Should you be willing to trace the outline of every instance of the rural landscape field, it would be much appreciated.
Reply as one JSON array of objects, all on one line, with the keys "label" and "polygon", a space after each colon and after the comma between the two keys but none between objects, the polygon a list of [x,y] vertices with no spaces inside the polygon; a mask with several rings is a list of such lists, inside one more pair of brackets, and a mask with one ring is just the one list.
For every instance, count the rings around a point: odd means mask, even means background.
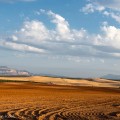
[{"label": "rural landscape field", "polygon": [[[87,86],[89,85],[83,86],[74,85],[76,84],[66,85],[53,84],[47,81],[50,80],[48,79],[55,81],[60,83],[60,79],[63,80],[60,78],[54,78],[44,77],[43,76],[44,80],[39,76],[33,77],[1,77],[0,90],[0,119],[3,120],[120,120],[120,91],[119,87],[105,87]],[[106,82],[107,80],[105,81],[108,85],[110,81]],[[11,78],[15,78],[12,81]],[[31,80],[32,78],[32,81],[28,81]],[[33,82],[36,81],[38,82]],[[90,82],[89,80],[88,83]],[[113,85],[112,81],[111,82]],[[119,80],[118,83],[119,85]]]},{"label": "rural landscape field", "polygon": [[120,0],[0,0],[0,120],[120,120]]}]

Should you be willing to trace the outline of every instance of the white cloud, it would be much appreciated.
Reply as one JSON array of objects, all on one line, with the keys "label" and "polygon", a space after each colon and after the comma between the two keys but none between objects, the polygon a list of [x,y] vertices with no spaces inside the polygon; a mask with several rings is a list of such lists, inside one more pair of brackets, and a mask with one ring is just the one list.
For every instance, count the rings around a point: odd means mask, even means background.
[{"label": "white cloud", "polygon": [[5,48],[19,51],[26,52],[24,51],[31,52],[40,53],[44,53],[46,52],[42,49],[31,46],[24,44],[20,44],[12,42],[8,42],[4,40],[0,40],[0,46]]},{"label": "white cloud", "polygon": [[89,13],[93,13],[97,11],[98,11],[103,14],[103,15],[108,16],[112,18],[117,22],[120,23],[120,6],[119,8],[120,4],[120,0],[89,0],[89,3],[84,6],[81,11],[85,13],[85,14]]},{"label": "white cloud", "polygon": [[70,39],[70,40],[74,38],[73,37],[71,31],[69,27],[69,23],[65,20],[66,19],[61,16],[52,12],[53,11],[48,11],[47,13],[51,18],[52,16],[52,18],[51,22],[55,24],[56,26],[56,30],[55,28],[56,34],[58,34],[57,38],[55,38],[59,40],[62,39],[66,40],[67,38],[67,40]]},{"label": "white cloud", "polygon": [[90,3],[92,7],[93,6],[94,8],[95,4],[97,6],[103,6],[105,8],[117,11],[120,11],[120,6],[119,8],[120,4],[120,0],[87,0],[89,5]]},{"label": "white cloud", "polygon": [[99,11],[100,12],[104,10],[105,9],[104,6],[97,4],[90,4],[92,3],[88,4],[84,7],[83,7],[81,11],[85,13],[92,13],[96,11]]},{"label": "white cloud", "polygon": [[116,22],[120,23],[120,13],[117,13],[105,11],[102,13],[107,16],[109,16],[115,20]]},{"label": "white cloud", "polygon": [[[113,10],[120,11],[120,0],[93,0],[94,2],[105,7]],[[91,1],[92,3],[92,0]]]},{"label": "white cloud", "polygon": [[19,39],[14,35],[11,37],[13,41],[17,41]]},{"label": "white cloud", "polygon": [[[82,57],[80,56],[88,57],[92,57],[90,58],[97,57],[108,58],[112,57],[119,58],[120,50],[120,29],[115,27],[116,26],[110,26],[105,22],[101,27],[102,33],[100,34],[89,34],[86,30],[82,28],[78,30],[76,29],[71,28],[67,20],[58,14],[53,13],[52,11],[48,11],[42,10],[42,15],[43,14],[48,15],[49,18],[50,16],[50,22],[55,25],[55,28],[50,29],[42,22],[37,20],[25,21],[22,26],[20,30],[17,30],[17,32],[9,37],[9,39],[0,40],[0,46],[6,48],[19,51],[24,51],[40,53],[45,53],[49,55],[71,56]],[[80,58],[76,60],[80,62]]]},{"label": "white cloud", "polygon": [[47,28],[41,21],[36,20],[28,21],[24,22],[24,23],[20,30],[17,31],[15,35],[12,36],[12,37],[14,36],[14,40],[16,37],[17,41],[22,42],[20,41],[27,43],[38,44],[36,45],[41,44],[48,42],[54,42],[53,45],[56,42],[69,42],[74,43],[72,42],[76,41],[80,42],[83,38],[87,37],[86,30],[85,31],[82,27],[80,30],[72,29],[70,27],[68,21],[67,21],[61,16],[52,12],[52,11],[39,10],[41,11],[39,12],[43,11],[42,12],[50,17],[50,19],[51,23],[55,25],[55,28],[51,29]]},{"label": "white cloud", "polygon": [[[25,22],[23,26],[20,31],[16,32],[18,33],[16,34],[19,41],[17,42],[21,42],[29,44],[36,45],[41,48],[45,48],[51,52],[49,53],[56,54],[70,55],[77,56],[98,56],[98,57],[102,55],[105,56],[106,54],[109,56],[114,56],[119,57],[113,54],[116,52],[114,52],[112,53],[103,49],[101,50],[94,47],[92,46],[100,47],[98,46],[103,46],[110,47],[114,49],[120,49],[120,38],[119,33],[120,35],[120,29],[115,27],[116,26],[110,26],[106,23],[105,22],[101,28],[103,34],[89,35],[86,30],[83,29],[79,30],[74,29],[70,29],[70,27],[66,27],[68,28],[66,32],[70,33],[72,34],[67,34],[67,38],[64,34],[58,32],[58,26],[56,25],[56,28],[51,30],[47,28],[44,24],[39,21],[28,21],[30,22]],[[63,18],[59,16],[60,21],[63,21],[59,23],[65,25],[67,26],[69,24]],[[56,20],[56,18],[52,18],[52,21]],[[55,24],[60,24],[58,23],[60,22],[56,23]],[[58,35],[59,37],[60,39],[58,39]],[[67,24],[67,25],[65,24],[66,22]],[[60,26],[59,30],[61,28]],[[55,13],[54,15],[56,15]],[[57,41],[59,40],[59,42]],[[105,52],[107,53],[104,53]]]},{"label": "white cloud", "polygon": [[120,57],[120,53],[110,53],[115,57]]},{"label": "white cloud", "polygon": [[53,38],[50,37],[52,37],[51,33],[53,32],[51,31],[49,31],[45,25],[40,21],[32,20],[33,21],[28,21],[24,22],[23,26],[20,30],[16,32],[16,36],[18,37],[19,41],[26,42],[35,43],[37,44],[42,42],[43,41],[49,40]]},{"label": "white cloud", "polygon": [[104,35],[103,33],[102,39],[105,41],[102,41],[102,44],[107,46],[111,46],[115,48],[120,49],[120,29],[115,27],[116,26],[103,26],[102,28]]}]

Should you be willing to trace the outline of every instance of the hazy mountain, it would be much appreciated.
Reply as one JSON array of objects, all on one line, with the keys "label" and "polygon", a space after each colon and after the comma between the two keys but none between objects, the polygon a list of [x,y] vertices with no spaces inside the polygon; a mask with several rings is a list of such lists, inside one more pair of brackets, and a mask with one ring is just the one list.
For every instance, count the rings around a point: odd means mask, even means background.
[{"label": "hazy mountain", "polygon": [[111,79],[116,80],[120,80],[120,75],[108,74],[103,76],[100,78]]},{"label": "hazy mountain", "polygon": [[21,76],[28,76],[32,74],[27,71],[23,70],[18,70],[11,68],[10,68],[6,66],[0,66],[0,75],[1,75],[5,76],[3,75],[11,76],[18,76],[16,75]]}]

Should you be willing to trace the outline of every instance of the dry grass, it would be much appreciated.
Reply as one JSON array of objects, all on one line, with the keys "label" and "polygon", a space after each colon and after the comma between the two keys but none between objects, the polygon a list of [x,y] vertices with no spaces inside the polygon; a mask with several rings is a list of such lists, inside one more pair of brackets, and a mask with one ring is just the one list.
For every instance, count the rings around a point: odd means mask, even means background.
[{"label": "dry grass", "polygon": [[12,83],[6,82],[8,83],[0,83],[0,116],[1,120],[120,120],[120,89],[111,88],[93,87],[84,87],[70,86],[48,85],[37,83],[26,83],[28,82],[22,83]]},{"label": "dry grass", "polygon": [[98,78],[96,79],[75,79],[59,78],[48,77],[36,76],[33,76],[29,77],[0,77],[0,80],[15,81],[24,81],[35,82],[44,83],[58,85],[64,85],[79,86],[87,86],[102,87],[110,87],[119,88],[120,86],[120,81],[116,81],[103,79]]}]

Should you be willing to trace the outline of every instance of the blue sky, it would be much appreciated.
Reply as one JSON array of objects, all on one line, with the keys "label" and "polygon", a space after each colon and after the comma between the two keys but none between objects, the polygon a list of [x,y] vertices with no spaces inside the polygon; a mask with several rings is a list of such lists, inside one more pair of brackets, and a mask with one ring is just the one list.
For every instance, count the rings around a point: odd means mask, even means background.
[{"label": "blue sky", "polygon": [[80,0],[31,0],[0,0],[0,64],[1,66],[5,65],[13,68],[30,70],[28,71],[35,73],[40,73],[60,75],[68,76],[73,77],[97,77],[101,76],[105,74],[119,74],[120,68],[120,30],[120,1],[118,0]]}]

